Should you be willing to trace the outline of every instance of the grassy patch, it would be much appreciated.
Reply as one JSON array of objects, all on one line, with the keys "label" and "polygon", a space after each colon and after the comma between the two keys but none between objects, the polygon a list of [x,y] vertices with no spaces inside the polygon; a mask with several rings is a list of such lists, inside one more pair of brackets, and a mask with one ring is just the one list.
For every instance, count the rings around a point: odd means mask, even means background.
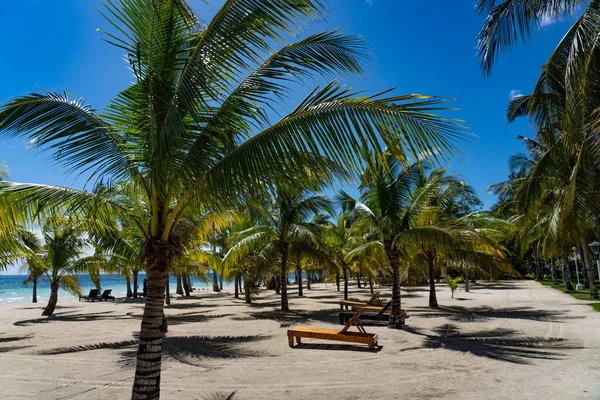
[{"label": "grassy patch", "polygon": [[[590,295],[589,290],[579,291],[567,291],[563,283],[560,281],[558,285],[554,285],[551,280],[536,280],[540,283],[545,286],[553,287],[553,288],[561,291],[570,295],[576,299],[580,300],[595,301]],[[600,312],[600,302],[596,303],[592,303],[591,305],[594,310]]]}]

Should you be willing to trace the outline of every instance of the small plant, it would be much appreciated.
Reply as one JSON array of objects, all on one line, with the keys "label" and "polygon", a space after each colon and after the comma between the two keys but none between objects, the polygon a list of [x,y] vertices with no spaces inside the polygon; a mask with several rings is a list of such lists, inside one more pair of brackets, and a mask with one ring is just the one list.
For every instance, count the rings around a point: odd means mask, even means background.
[{"label": "small plant", "polygon": [[452,297],[453,298],[459,283],[463,281],[463,277],[459,276],[453,279],[447,273],[444,277],[451,291]]}]

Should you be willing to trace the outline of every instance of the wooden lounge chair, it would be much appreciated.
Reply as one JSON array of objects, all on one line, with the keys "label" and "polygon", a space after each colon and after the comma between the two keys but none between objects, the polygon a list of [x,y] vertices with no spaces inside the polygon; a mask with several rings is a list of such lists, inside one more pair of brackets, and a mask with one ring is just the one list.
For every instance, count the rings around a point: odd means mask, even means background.
[{"label": "wooden lounge chair", "polygon": [[112,291],[111,289],[107,289],[109,290],[104,290],[104,291],[100,297],[99,295],[99,299],[102,300],[106,301],[111,300],[115,301],[115,297],[111,295]]},{"label": "wooden lounge chair", "polygon": [[[369,306],[357,309],[361,312],[359,319],[364,321],[365,320],[382,321],[387,322],[389,321],[391,306],[391,300],[383,307],[373,307]],[[339,318],[340,324],[344,324],[355,315],[353,311],[344,311],[344,310],[339,313]],[[403,321],[408,318],[406,310],[401,310],[401,316]],[[373,312],[366,311],[371,309]]]},{"label": "wooden lounge chair", "polygon": [[98,289],[91,289],[88,295],[81,296],[79,297],[79,301],[81,301],[81,299],[84,299],[89,302],[90,301],[100,300],[101,302],[101,298],[98,295]]},{"label": "wooden lounge chair", "polygon": [[[369,333],[365,331],[364,327],[360,324],[359,317],[362,311],[358,310],[354,315],[341,330],[310,327],[297,327],[289,329],[287,333],[288,337],[288,342],[290,347],[294,347],[294,337],[296,340],[297,344],[301,344],[301,338],[308,338],[338,341],[367,344],[369,349],[373,349],[378,343],[378,333]],[[357,328],[358,332],[348,330],[353,326]]]},{"label": "wooden lounge chair", "polygon": [[343,300],[340,303],[340,307],[342,310],[346,309],[347,311],[350,307],[361,306],[376,306],[383,307],[383,303],[381,301],[379,297],[379,292],[376,292],[366,303],[353,301]]}]

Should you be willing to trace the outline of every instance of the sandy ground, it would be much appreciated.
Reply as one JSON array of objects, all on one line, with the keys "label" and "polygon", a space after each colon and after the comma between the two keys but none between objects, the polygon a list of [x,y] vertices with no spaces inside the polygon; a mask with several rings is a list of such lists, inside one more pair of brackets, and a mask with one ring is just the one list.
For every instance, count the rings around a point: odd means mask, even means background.
[{"label": "sandy ground", "polygon": [[[298,348],[288,348],[286,328],[291,325],[310,325],[335,328],[340,294],[332,286],[316,285],[301,299],[293,286],[290,295],[291,313],[277,313],[278,297],[272,292],[263,292],[252,306],[246,305],[229,293],[196,292],[192,298],[174,298],[167,312],[170,324],[163,357],[162,399],[217,399],[236,390],[236,399],[518,399],[600,399],[600,315],[584,303],[560,292],[531,281],[476,285],[470,293],[459,292],[453,300],[446,285],[438,286],[439,310],[428,310],[426,287],[403,293],[403,306],[410,314],[408,329],[402,331],[390,330],[383,326],[373,326],[366,329],[379,333],[379,349],[307,340]],[[134,369],[135,333],[139,328],[142,304],[129,302],[101,303],[83,303],[60,300],[54,319],[40,317],[43,305],[0,305],[0,399],[125,399],[129,397]],[[364,300],[370,297],[368,289],[351,288],[351,299]],[[389,289],[381,289],[382,297],[390,297]]]}]

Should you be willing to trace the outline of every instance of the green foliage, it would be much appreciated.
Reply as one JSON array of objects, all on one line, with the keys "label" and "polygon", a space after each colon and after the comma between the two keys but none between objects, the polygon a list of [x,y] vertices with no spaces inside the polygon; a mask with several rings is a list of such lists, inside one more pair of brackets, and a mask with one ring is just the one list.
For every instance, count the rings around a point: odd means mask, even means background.
[{"label": "green foliage", "polygon": [[458,287],[459,283],[463,282],[463,277],[459,276],[455,278],[451,278],[450,275],[446,274],[445,273],[444,278],[449,287],[451,291],[451,297],[453,298],[455,292]]}]

